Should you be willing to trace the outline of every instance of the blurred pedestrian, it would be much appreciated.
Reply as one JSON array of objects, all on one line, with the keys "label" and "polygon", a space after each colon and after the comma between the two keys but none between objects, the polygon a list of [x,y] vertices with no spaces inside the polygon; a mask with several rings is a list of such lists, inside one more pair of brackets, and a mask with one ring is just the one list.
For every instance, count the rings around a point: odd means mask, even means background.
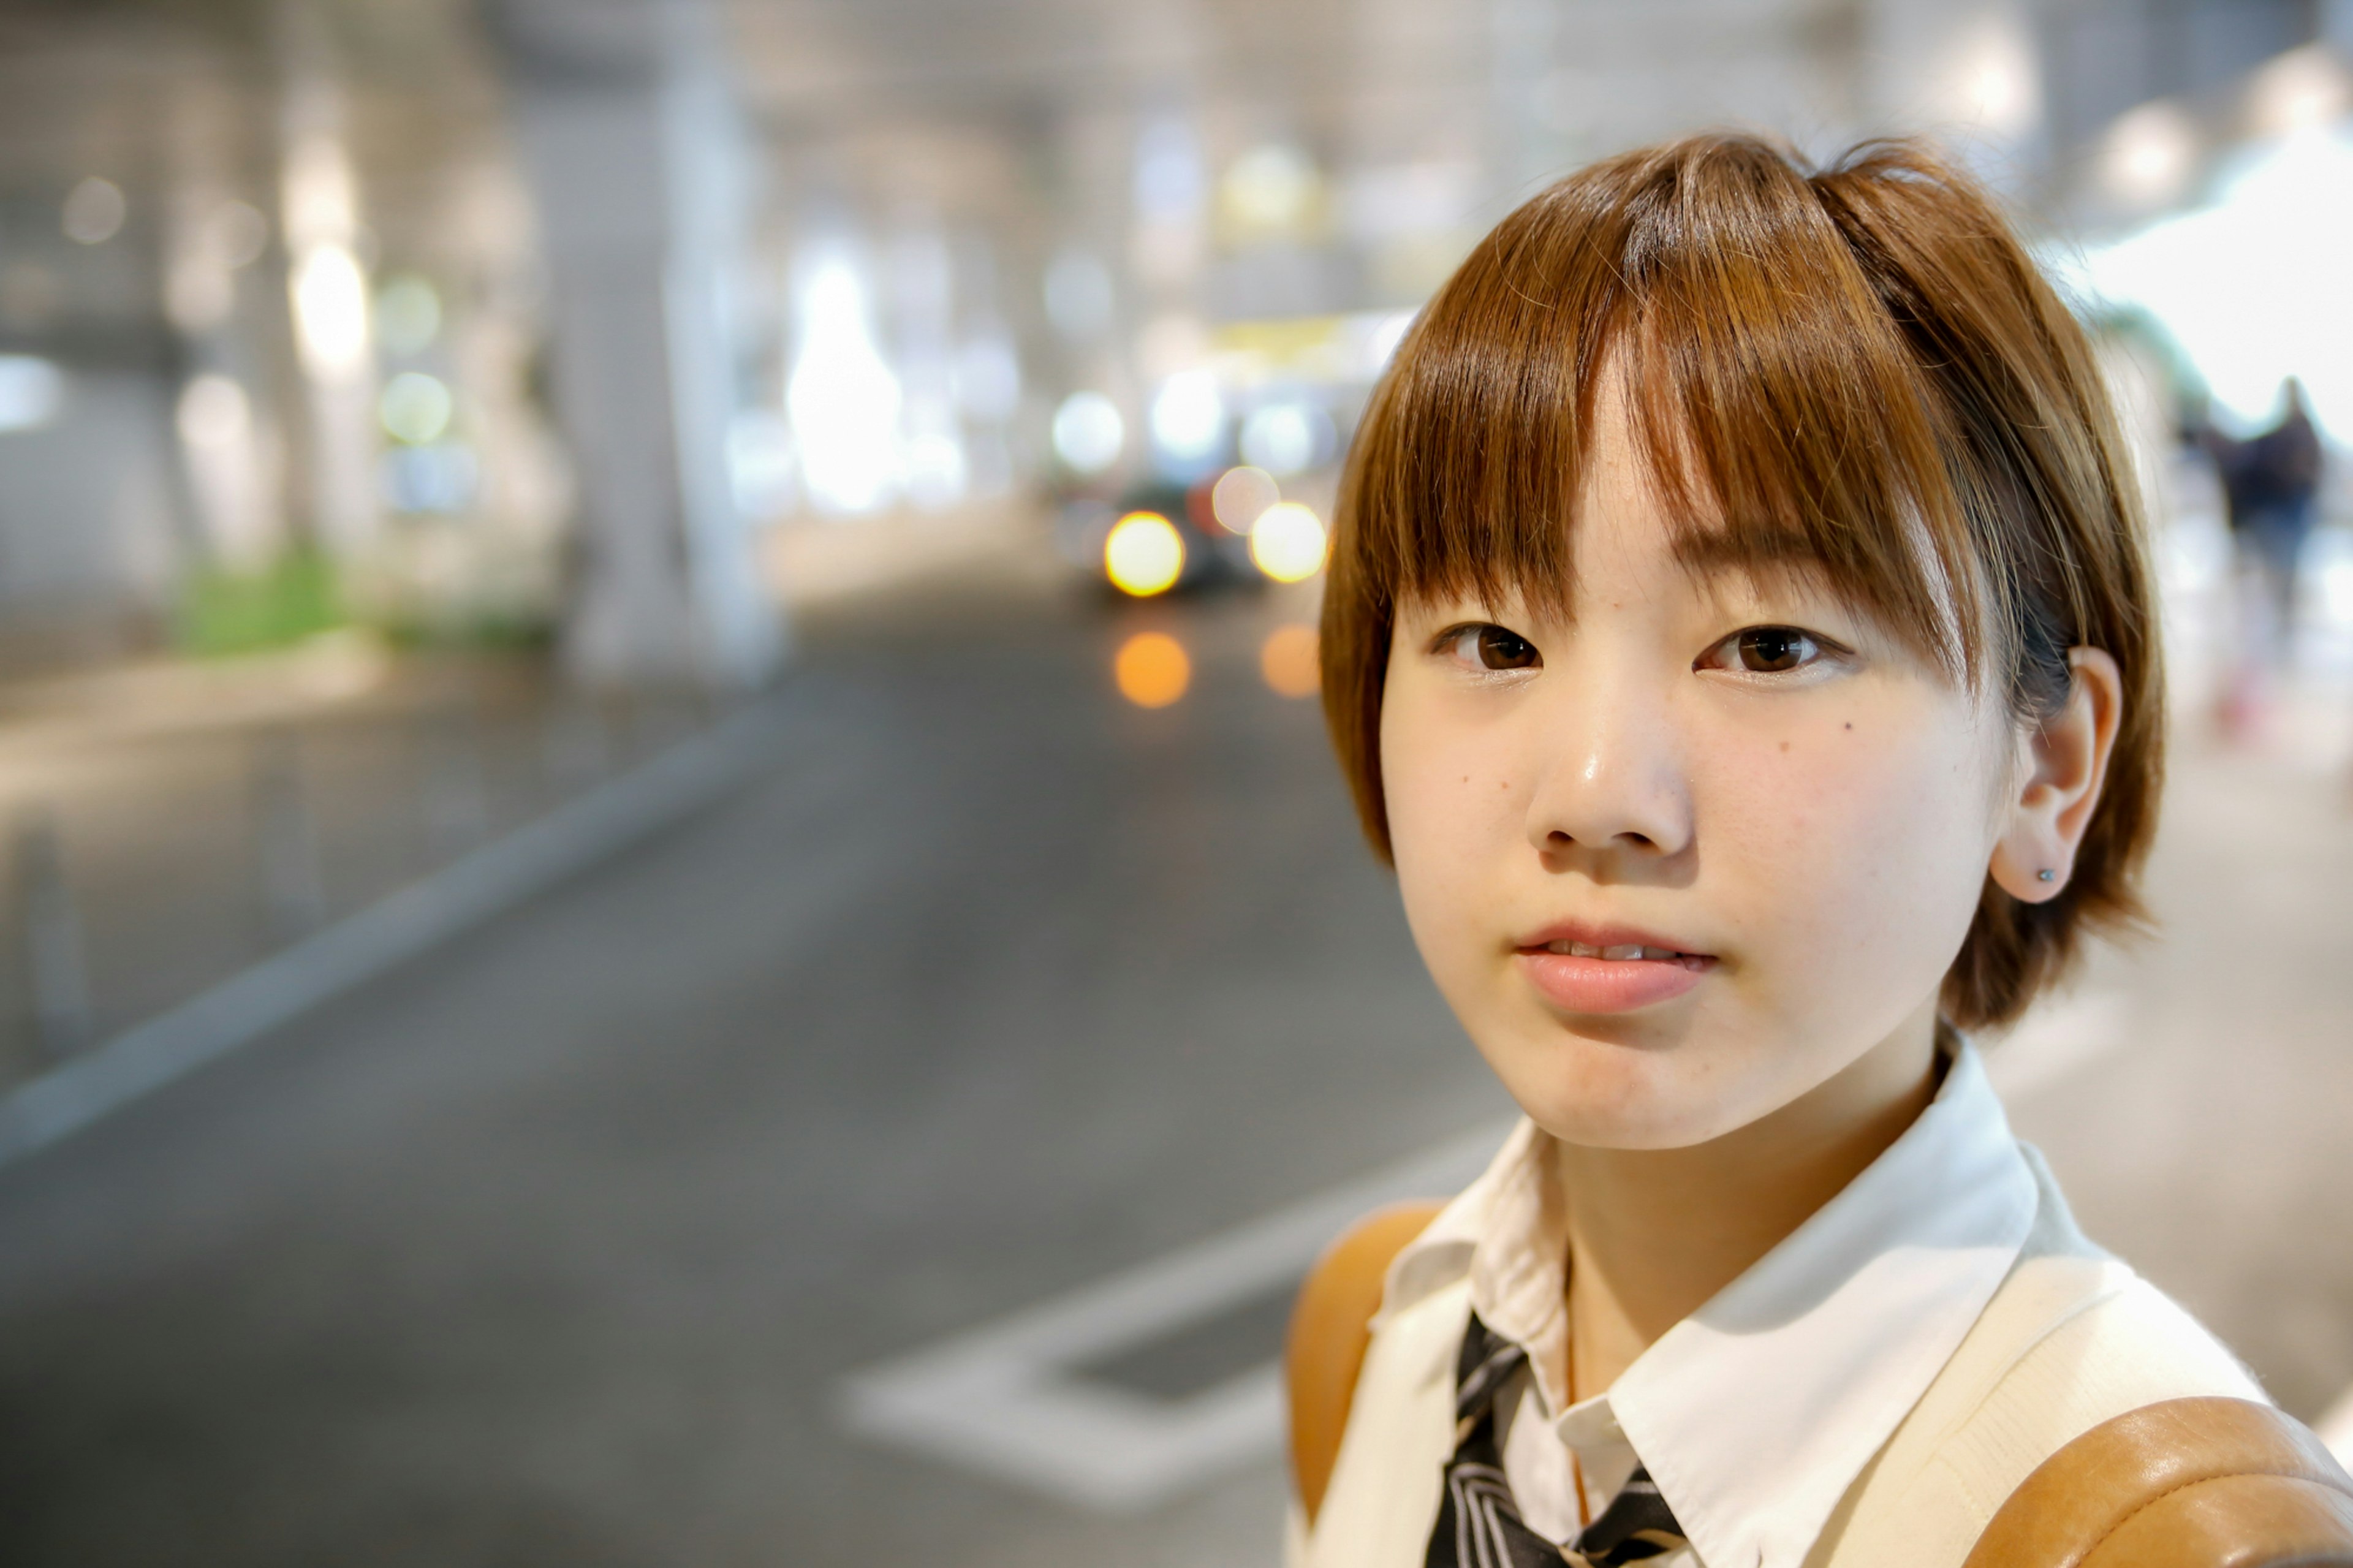
[{"label": "blurred pedestrian", "polygon": [[2248,439],[2235,440],[2207,426],[2200,433],[2201,443],[2216,464],[2246,591],[2242,597],[2242,619],[2237,663],[2224,682],[2220,718],[2226,734],[2242,738],[2259,724],[2270,679],[2287,664],[2293,647],[2299,561],[2312,527],[2325,459],[2317,432],[2309,416],[2301,383],[2292,376],[2284,383],[2282,416],[2270,427]]}]

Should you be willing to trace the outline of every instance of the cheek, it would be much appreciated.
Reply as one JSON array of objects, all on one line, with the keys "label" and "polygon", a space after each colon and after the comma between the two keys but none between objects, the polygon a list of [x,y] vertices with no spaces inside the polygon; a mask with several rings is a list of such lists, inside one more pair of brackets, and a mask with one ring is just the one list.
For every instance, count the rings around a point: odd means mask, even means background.
[{"label": "cheek", "polygon": [[1982,756],[1968,719],[1917,703],[1887,703],[1852,712],[1751,759],[1741,778],[1719,780],[1720,819],[1733,831],[1715,837],[1719,844],[1745,846],[1732,872],[1743,885],[1752,936],[1793,962],[1776,967],[1810,986],[1836,975],[1883,975],[1890,988],[1912,991],[1935,982],[1958,945],[1977,900],[1991,844]]},{"label": "cheek", "polygon": [[[1382,780],[1392,854],[1409,923],[1434,973],[1448,965],[1452,947],[1468,943],[1486,877],[1521,836],[1518,823],[1525,809],[1500,733],[1443,723],[1440,714],[1393,687],[1384,710],[1381,735]],[[1438,974],[1442,988],[1450,977]]]}]

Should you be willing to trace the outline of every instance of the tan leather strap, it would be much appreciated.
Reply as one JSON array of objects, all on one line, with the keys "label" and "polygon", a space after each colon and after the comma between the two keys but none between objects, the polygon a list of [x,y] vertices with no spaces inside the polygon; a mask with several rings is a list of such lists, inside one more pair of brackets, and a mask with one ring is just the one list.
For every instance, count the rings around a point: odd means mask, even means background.
[{"label": "tan leather strap", "polygon": [[2134,1410],[2093,1428],[2052,1455],[2011,1494],[1980,1536],[1964,1568],[2353,1568],[2353,1480],[2308,1428],[2274,1408],[2236,1398],[2204,1397],[2173,1400]]},{"label": "tan leather strap", "polygon": [[1370,1321],[1380,1306],[1387,1269],[1400,1250],[1428,1227],[1443,1205],[1434,1202],[1414,1202],[1386,1207],[1361,1220],[1324,1252],[1304,1280],[1291,1317],[1285,1353],[1293,1479],[1306,1518],[1313,1522],[1330,1479],[1370,1335]]}]

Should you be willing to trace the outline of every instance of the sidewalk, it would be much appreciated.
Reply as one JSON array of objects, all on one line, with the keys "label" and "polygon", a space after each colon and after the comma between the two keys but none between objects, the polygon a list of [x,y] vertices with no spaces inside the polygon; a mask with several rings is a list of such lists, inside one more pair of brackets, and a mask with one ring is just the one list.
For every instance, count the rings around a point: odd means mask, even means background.
[{"label": "sidewalk", "polygon": [[360,636],[339,634],[288,652],[206,662],[160,661],[0,688],[0,1091],[251,964],[308,931],[373,901],[703,724],[701,701],[588,702],[560,689],[539,654],[396,653]]}]

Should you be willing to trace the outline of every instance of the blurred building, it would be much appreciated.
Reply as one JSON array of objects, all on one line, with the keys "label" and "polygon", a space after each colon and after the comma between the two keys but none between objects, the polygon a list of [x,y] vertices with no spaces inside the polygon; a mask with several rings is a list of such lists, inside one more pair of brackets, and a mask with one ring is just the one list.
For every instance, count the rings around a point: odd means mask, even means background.
[{"label": "blurred building", "polygon": [[859,549],[840,530],[864,521],[881,570],[922,561],[1053,498],[1247,459],[1282,479],[1327,470],[1388,345],[1474,236],[1546,176],[1608,151],[1710,123],[1763,128],[1821,153],[1886,129],[1941,133],[2054,231],[2105,236],[2200,201],[2246,142],[2343,120],[2344,0],[1730,0],[1099,5],[721,0],[10,1],[0,26],[0,657],[20,663],[284,641],[347,618],[431,637],[559,632],[575,671],[597,680],[757,682],[783,651],[777,596]]}]

